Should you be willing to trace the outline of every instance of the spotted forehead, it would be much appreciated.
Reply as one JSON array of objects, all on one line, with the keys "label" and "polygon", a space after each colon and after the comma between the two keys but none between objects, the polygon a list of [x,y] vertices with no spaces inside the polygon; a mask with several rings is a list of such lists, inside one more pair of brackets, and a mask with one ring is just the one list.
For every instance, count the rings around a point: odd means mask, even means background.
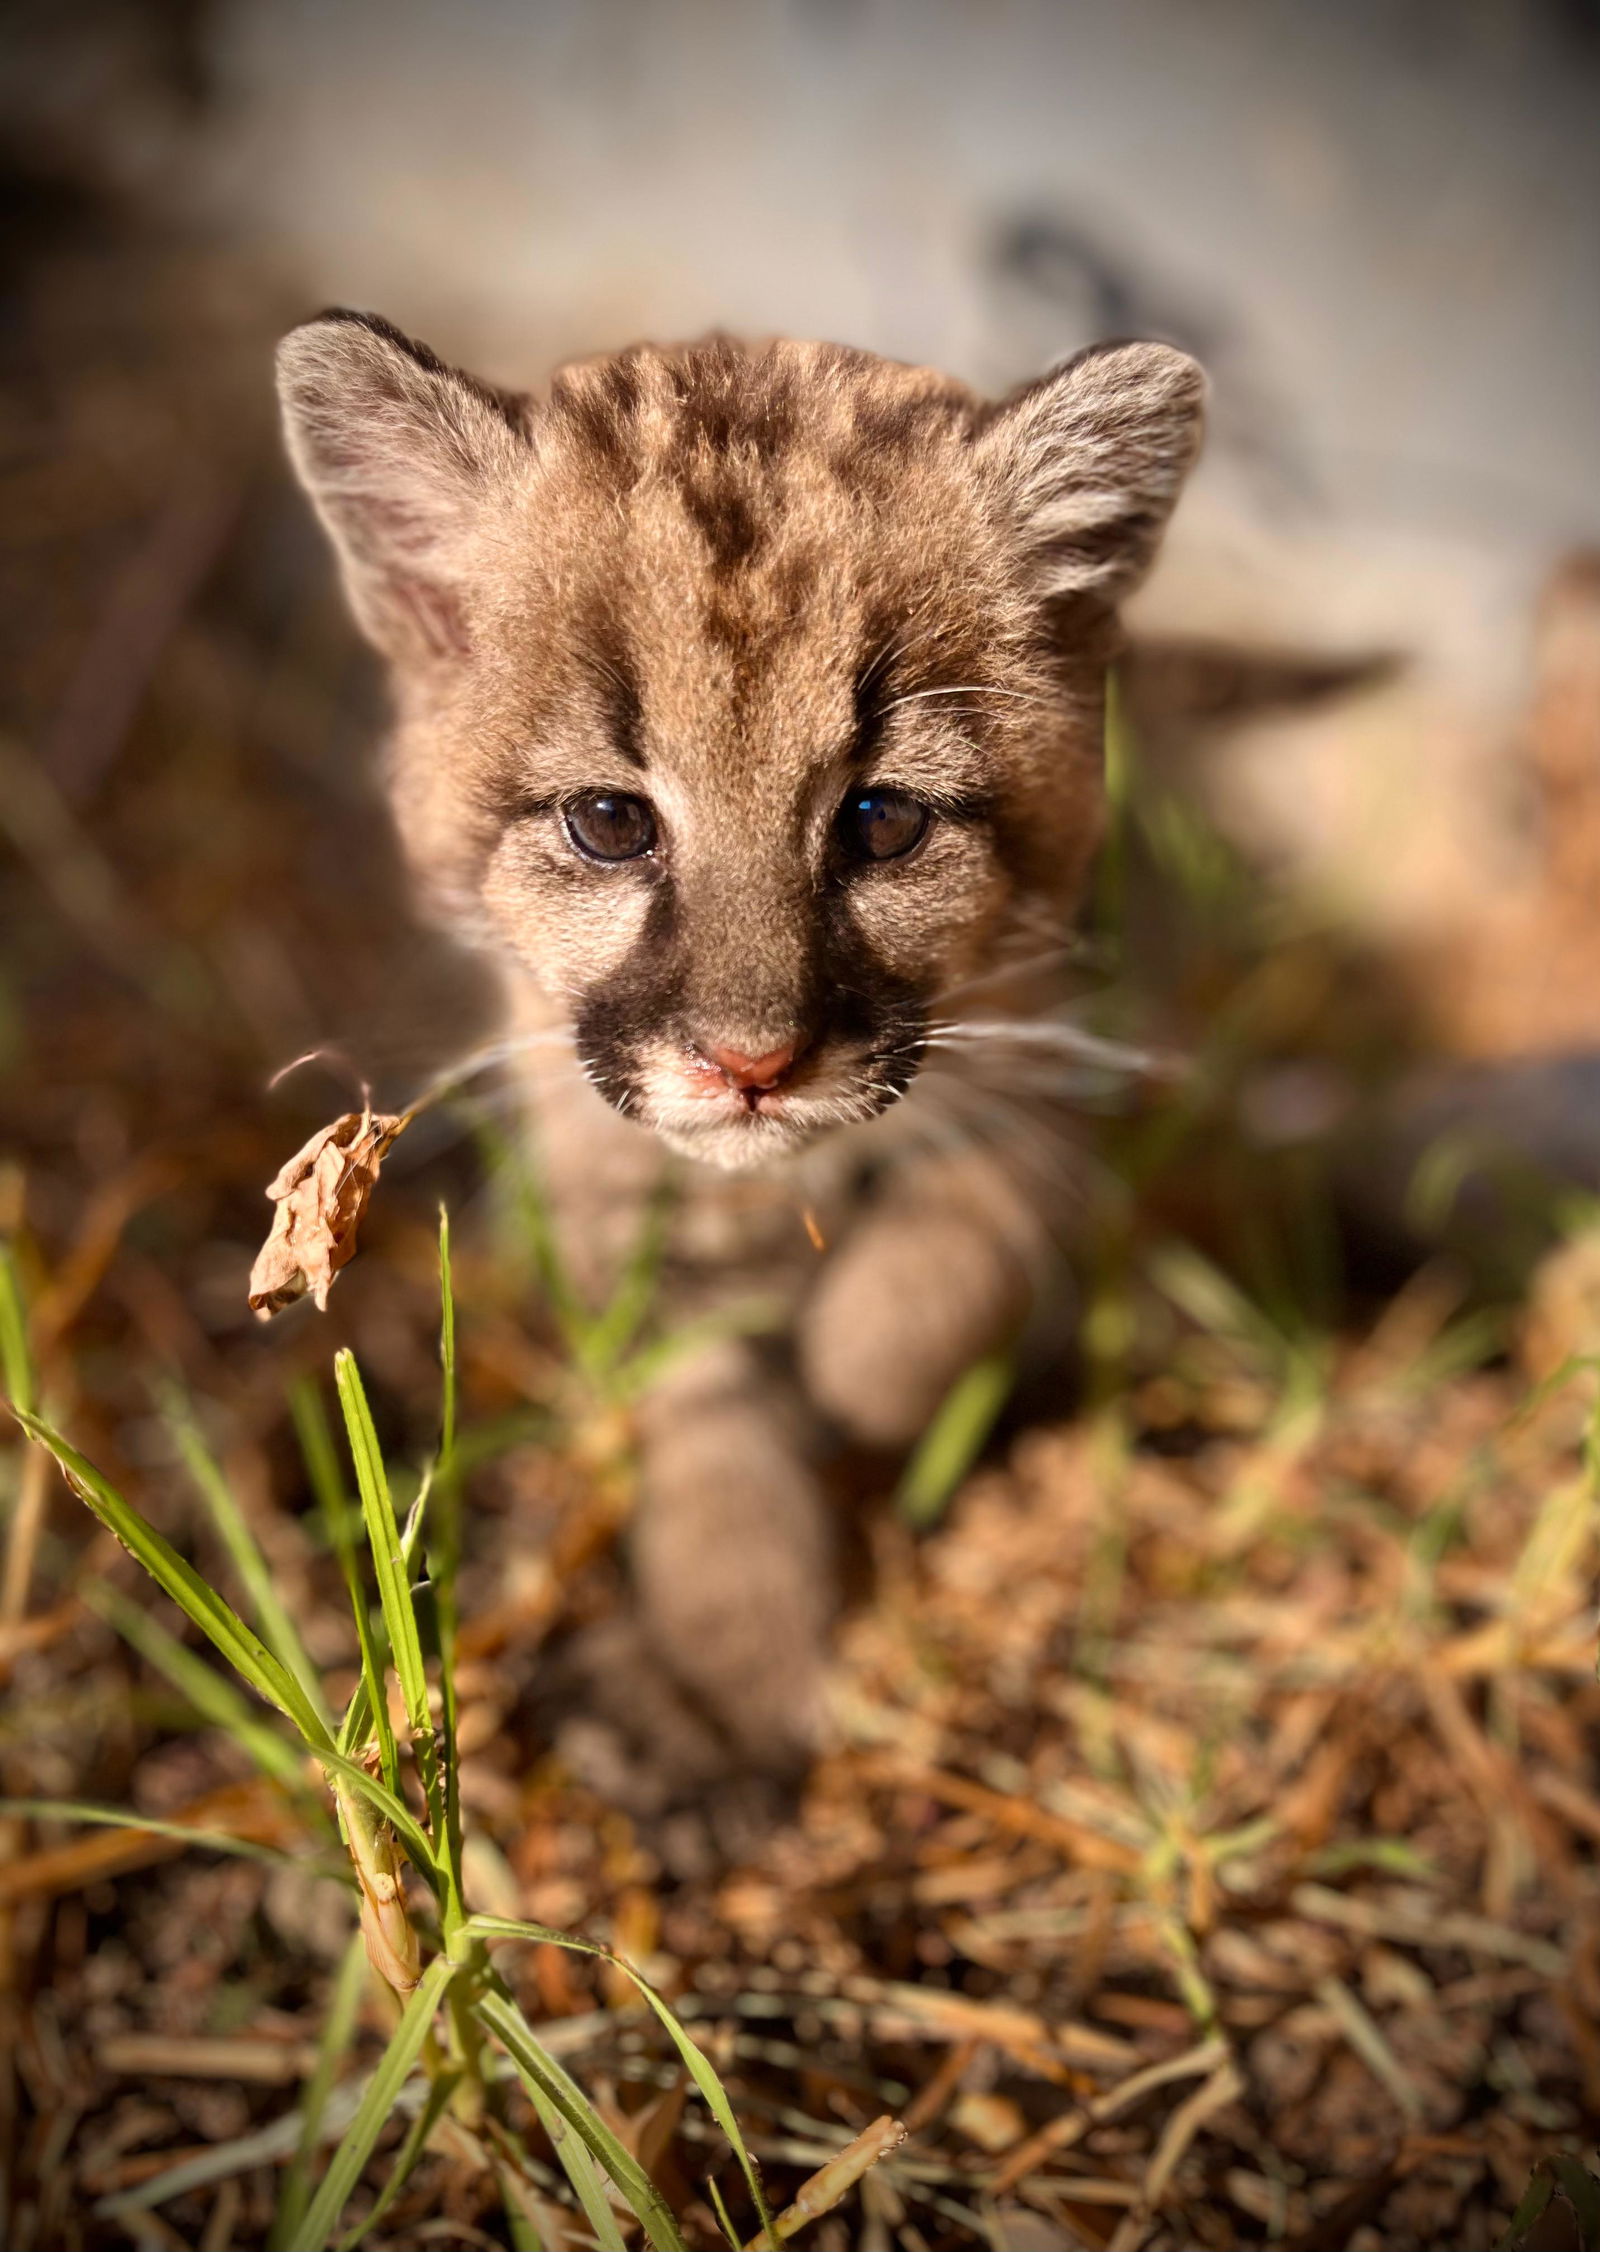
[{"label": "spotted forehead", "polygon": [[[821,459],[856,482],[870,478],[875,466],[925,451],[941,436],[970,432],[979,404],[963,385],[934,371],[899,366],[849,348],[782,341],[754,349],[720,337],[673,349],[641,347],[564,370],[552,385],[547,429],[576,442],[587,454],[590,469],[622,488],[653,472],[703,494],[703,480],[721,464],[769,472],[804,455]],[[756,524],[725,516],[719,508],[707,527],[723,563],[737,563],[760,533]]]},{"label": "spotted forehead", "polygon": [[839,730],[897,668],[903,687],[967,677],[995,658],[996,612],[1004,608],[1007,572],[965,464],[977,402],[952,380],[840,348],[785,344],[754,351],[719,339],[670,353],[647,347],[567,371],[553,389],[544,448],[572,497],[568,536],[588,564],[567,569],[566,584],[589,583],[581,624],[608,676],[637,684],[637,698],[693,728],[720,721],[742,730],[785,713],[792,729]]}]

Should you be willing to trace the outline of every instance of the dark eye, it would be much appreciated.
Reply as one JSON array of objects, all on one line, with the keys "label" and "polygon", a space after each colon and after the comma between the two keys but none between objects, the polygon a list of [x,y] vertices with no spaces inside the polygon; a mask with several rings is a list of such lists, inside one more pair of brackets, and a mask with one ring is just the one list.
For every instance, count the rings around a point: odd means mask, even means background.
[{"label": "dark eye", "polygon": [[656,839],[655,819],[649,804],[637,796],[611,793],[590,793],[569,802],[563,811],[566,830],[573,844],[588,857],[602,861],[623,861],[649,853]]},{"label": "dark eye", "polygon": [[921,841],[930,823],[929,809],[908,795],[893,789],[863,791],[847,798],[838,817],[838,831],[845,851],[858,860],[882,861],[905,856]]}]

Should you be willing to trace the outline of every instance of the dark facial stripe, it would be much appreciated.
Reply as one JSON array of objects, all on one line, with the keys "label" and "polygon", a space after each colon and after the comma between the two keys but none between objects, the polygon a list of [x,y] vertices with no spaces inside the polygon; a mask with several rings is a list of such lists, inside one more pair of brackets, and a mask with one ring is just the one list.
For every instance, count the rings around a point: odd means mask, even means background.
[{"label": "dark facial stripe", "polygon": [[[929,702],[926,715],[959,718],[965,730],[980,737],[998,713],[985,699],[986,653],[979,647],[950,646],[946,636],[936,649],[919,646],[915,632],[902,634],[892,619],[867,631],[853,681],[853,729],[849,755],[853,764],[863,765],[879,750],[886,721],[899,702],[948,691],[948,704],[941,716],[939,703]],[[980,818],[985,807],[978,799],[958,800],[942,799],[940,808],[962,818]]]},{"label": "dark facial stripe", "polygon": [[642,704],[631,656],[623,636],[606,620],[598,619],[590,635],[587,652],[588,665],[604,706],[607,728],[613,745],[628,763],[642,772],[647,767]]},{"label": "dark facial stripe", "polygon": [[888,1093],[899,1093],[914,1075],[925,1046],[927,996],[918,985],[889,969],[868,946],[851,912],[847,889],[836,886],[821,896],[808,966],[811,1006],[822,1030],[840,1040],[865,1044],[874,1059],[873,1078]]},{"label": "dark facial stripe", "polygon": [[[797,1030],[823,1053],[842,1047],[856,1057],[846,1068],[858,1093],[870,1093],[880,1108],[911,1083],[925,1050],[927,996],[917,984],[887,969],[865,942],[842,889],[827,897],[813,927],[806,960],[787,1004]],[[659,874],[643,927],[629,955],[576,1012],[575,1031],[579,1053],[596,1088],[624,1115],[637,1115],[640,1097],[639,1062],[642,1049],[667,1037],[689,1044],[724,1034],[727,1028],[695,1017],[673,881],[664,869]],[[715,987],[717,965],[701,964],[700,971]],[[739,965],[728,965],[735,991]]]},{"label": "dark facial stripe", "polygon": [[853,683],[853,736],[849,754],[853,763],[864,764],[877,749],[886,716],[888,697],[888,676],[892,667],[892,630],[886,633],[869,636],[864,657],[857,667]]},{"label": "dark facial stripe", "polygon": [[664,868],[655,874],[653,895],[639,937],[625,960],[577,1010],[574,1026],[577,1049],[596,1087],[618,1109],[629,1114],[636,1103],[638,1050],[642,1041],[656,1034],[681,1011],[685,986],[677,942],[679,922],[675,890]]},{"label": "dark facial stripe", "polygon": [[625,362],[617,362],[597,376],[587,369],[557,380],[550,395],[549,412],[560,420],[588,458],[591,471],[611,490],[624,491],[637,479],[640,468],[637,422],[639,387],[636,372]]}]

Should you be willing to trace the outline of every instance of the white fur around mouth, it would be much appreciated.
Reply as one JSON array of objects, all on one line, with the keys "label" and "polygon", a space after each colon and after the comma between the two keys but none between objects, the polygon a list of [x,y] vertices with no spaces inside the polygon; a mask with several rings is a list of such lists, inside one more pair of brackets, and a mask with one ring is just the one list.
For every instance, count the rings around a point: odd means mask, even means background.
[{"label": "white fur around mouth", "polygon": [[894,1102],[896,1090],[867,1081],[862,1068],[867,1059],[846,1056],[805,1085],[763,1091],[754,1105],[730,1087],[685,1087],[677,1064],[664,1068],[647,1059],[622,1107],[624,1114],[680,1155],[724,1171],[752,1171],[796,1156],[823,1137],[872,1121]]},{"label": "white fur around mouth", "polygon": [[628,1114],[677,1153],[725,1171],[749,1171],[796,1156],[826,1135],[861,1127],[889,1107],[893,1096],[874,1090],[868,1095],[786,1095],[755,1110],[698,1102],[651,1100],[648,1096]]},{"label": "white fur around mouth", "polygon": [[776,1116],[766,1112],[735,1115],[691,1124],[645,1116],[640,1120],[677,1154],[729,1171],[751,1170],[797,1153],[828,1128],[829,1120]]}]

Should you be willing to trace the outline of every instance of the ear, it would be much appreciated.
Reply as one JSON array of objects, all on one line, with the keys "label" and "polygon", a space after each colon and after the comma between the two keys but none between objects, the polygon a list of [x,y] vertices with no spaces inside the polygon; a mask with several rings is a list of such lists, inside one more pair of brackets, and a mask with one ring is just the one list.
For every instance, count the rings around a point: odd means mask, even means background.
[{"label": "ear", "polygon": [[467,607],[471,535],[496,496],[514,481],[529,449],[519,403],[444,365],[426,348],[375,316],[335,310],[301,325],[284,338],[278,350],[278,385],[290,458],[336,547],[352,607],[366,635],[391,656],[435,659],[463,654],[470,643]]},{"label": "ear", "polygon": [[977,434],[976,447],[983,472],[997,490],[1023,544],[1042,600],[1079,600],[1110,608],[1129,592],[1151,564],[1174,502],[1199,449],[1207,385],[1198,363],[1172,347],[1154,343],[1119,343],[1091,347],[1000,403]]}]

